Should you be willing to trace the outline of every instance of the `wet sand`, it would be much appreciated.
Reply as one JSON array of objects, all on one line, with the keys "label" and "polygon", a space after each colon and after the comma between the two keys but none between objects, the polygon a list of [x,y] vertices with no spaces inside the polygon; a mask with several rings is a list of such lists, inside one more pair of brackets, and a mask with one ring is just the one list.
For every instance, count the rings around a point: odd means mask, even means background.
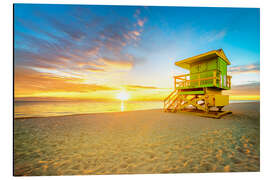
[{"label": "wet sand", "polygon": [[229,105],[226,109],[234,112],[220,119],[215,119],[195,116],[188,113],[166,113],[159,110],[147,110],[127,112],[122,112],[64,116],[40,118],[14,119],[14,175],[19,176],[24,175],[28,176],[51,175],[78,175],[101,174],[125,174],[174,173],[203,172],[243,172],[260,170],[260,153],[259,149],[260,125],[259,103],[241,103]]}]

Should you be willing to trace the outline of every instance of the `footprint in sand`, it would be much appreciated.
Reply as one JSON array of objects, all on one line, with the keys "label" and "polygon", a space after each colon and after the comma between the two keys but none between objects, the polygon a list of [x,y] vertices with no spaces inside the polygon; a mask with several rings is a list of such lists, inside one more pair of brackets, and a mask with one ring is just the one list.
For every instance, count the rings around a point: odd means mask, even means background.
[{"label": "footprint in sand", "polygon": [[233,157],[230,159],[234,162],[232,163],[239,164],[241,163],[241,160],[237,159],[239,158]]},{"label": "footprint in sand", "polygon": [[123,162],[120,166],[120,168],[124,169],[128,167],[128,164],[124,163]]},{"label": "footprint in sand", "polygon": [[228,165],[227,164],[224,168],[225,173],[226,172],[230,172],[230,166]]}]

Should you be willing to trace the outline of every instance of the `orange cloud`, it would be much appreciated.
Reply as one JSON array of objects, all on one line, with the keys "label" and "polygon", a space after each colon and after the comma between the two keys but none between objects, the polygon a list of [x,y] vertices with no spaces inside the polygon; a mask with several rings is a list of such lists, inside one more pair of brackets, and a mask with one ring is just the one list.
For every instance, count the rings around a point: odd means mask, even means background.
[{"label": "orange cloud", "polygon": [[126,34],[124,34],[125,39],[130,40],[135,40],[135,41],[139,39],[139,36],[142,34],[137,30],[134,30],[130,31]]},{"label": "orange cloud", "polygon": [[146,19],[140,20],[142,19],[138,19],[138,22],[137,22],[140,27],[143,27],[146,21]]},{"label": "orange cloud", "polygon": [[106,70],[97,68],[89,67],[88,68],[84,68],[87,70],[91,72],[106,72],[104,71]]},{"label": "orange cloud", "polygon": [[[133,61],[129,60],[114,60],[107,58],[99,58],[98,60],[94,61],[82,62],[78,62],[77,65],[83,69],[81,70],[85,70],[93,72],[104,72],[121,71],[127,71],[133,68]],[[128,59],[132,59],[132,57],[128,57]]]},{"label": "orange cloud", "polygon": [[[125,71],[130,70],[137,61],[138,58],[131,59],[128,54],[122,51],[124,46],[137,43],[142,32],[142,30],[133,24],[137,24],[137,18],[132,21],[113,21],[108,24],[97,21],[95,26],[100,26],[95,35],[87,33],[81,28],[77,28],[76,26],[72,26],[69,22],[63,22],[53,18],[45,16],[44,18],[48,20],[52,29],[58,30],[64,37],[55,34],[51,32],[47,32],[40,28],[37,23],[32,24],[23,19],[22,21],[25,28],[36,31],[36,34],[42,34],[42,36],[46,36],[49,38],[40,38],[40,36],[35,36],[35,34],[30,34],[22,32],[15,32],[20,37],[18,42],[28,48],[15,48],[14,55],[15,53],[15,58],[16,66],[23,66],[34,69],[35,68],[46,69],[49,71],[74,72],[72,73],[87,74],[88,72]],[[140,20],[139,25],[143,25],[144,20]],[[110,59],[103,57],[110,56]],[[52,41],[47,39],[54,39]]]},{"label": "orange cloud", "polygon": [[[15,74],[14,78],[15,84],[15,100],[60,100],[58,101],[66,100],[90,100],[88,99],[97,100],[113,100],[115,97],[115,92],[122,88],[106,86],[107,85],[87,84],[85,79],[76,77],[65,77],[57,76],[53,74],[49,73],[44,73],[36,71],[32,69],[17,67],[15,70]],[[170,90],[160,88],[152,86],[132,85],[123,86],[131,95],[131,100],[162,100],[166,96],[167,96]]]},{"label": "orange cloud", "polygon": [[95,47],[95,48],[88,50],[87,50],[83,52],[84,54],[84,55],[89,57],[90,56],[96,56],[97,55],[99,51],[99,47]]},{"label": "orange cloud", "polygon": [[69,77],[64,77],[56,76],[52,74],[48,73],[42,73],[35,71],[31,69],[21,68],[16,68],[15,71],[14,82],[15,80],[15,88],[14,86],[15,92],[15,97],[30,96],[34,94],[42,93],[57,92],[78,92],[82,93],[86,92],[101,91],[115,90],[115,88],[110,87],[101,85],[91,84],[83,84],[84,80],[79,78]]},{"label": "orange cloud", "polygon": [[227,91],[224,91],[224,94],[227,94],[233,96],[260,96],[260,84],[259,82],[255,82],[253,83],[246,84],[240,85],[232,86],[231,90]]},{"label": "orange cloud", "polygon": [[233,66],[229,68],[229,72],[232,74],[248,73],[259,73],[260,69],[260,65],[258,64],[249,64],[249,65]]},{"label": "orange cloud", "polygon": [[162,89],[157,87],[152,86],[148,86],[134,85],[125,85],[125,88],[128,90],[140,90],[144,89],[145,90],[150,89],[148,90],[158,89]]},{"label": "orange cloud", "polygon": [[104,68],[107,70],[122,70],[126,71],[131,69],[133,67],[133,63],[131,61],[117,60],[113,60],[106,58],[100,58],[99,61],[100,62],[104,64]]}]

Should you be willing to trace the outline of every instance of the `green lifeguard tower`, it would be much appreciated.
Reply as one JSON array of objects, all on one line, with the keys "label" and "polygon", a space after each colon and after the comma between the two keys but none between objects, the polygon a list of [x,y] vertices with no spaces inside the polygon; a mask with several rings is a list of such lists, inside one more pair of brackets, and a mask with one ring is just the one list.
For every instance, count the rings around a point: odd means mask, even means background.
[{"label": "green lifeguard tower", "polygon": [[218,49],[179,61],[175,62],[175,65],[187,70],[189,70],[189,74],[185,74],[177,76],[174,76],[174,90],[164,101],[164,111],[169,112],[186,111],[199,113],[201,115],[211,117],[219,118],[224,115],[232,112],[229,111],[222,111],[223,107],[229,104],[229,96],[221,94],[223,90],[229,90],[231,87],[231,76],[227,75],[227,66],[231,64],[227,57],[222,49]]}]

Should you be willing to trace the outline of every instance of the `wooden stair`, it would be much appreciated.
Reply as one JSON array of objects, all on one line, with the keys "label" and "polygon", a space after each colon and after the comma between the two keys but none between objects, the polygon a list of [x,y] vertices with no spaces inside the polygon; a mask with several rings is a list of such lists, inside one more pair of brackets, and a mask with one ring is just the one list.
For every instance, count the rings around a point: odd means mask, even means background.
[{"label": "wooden stair", "polygon": [[179,104],[179,97],[178,90],[174,90],[164,101],[164,106],[163,108],[164,112],[176,112],[178,108]]}]

